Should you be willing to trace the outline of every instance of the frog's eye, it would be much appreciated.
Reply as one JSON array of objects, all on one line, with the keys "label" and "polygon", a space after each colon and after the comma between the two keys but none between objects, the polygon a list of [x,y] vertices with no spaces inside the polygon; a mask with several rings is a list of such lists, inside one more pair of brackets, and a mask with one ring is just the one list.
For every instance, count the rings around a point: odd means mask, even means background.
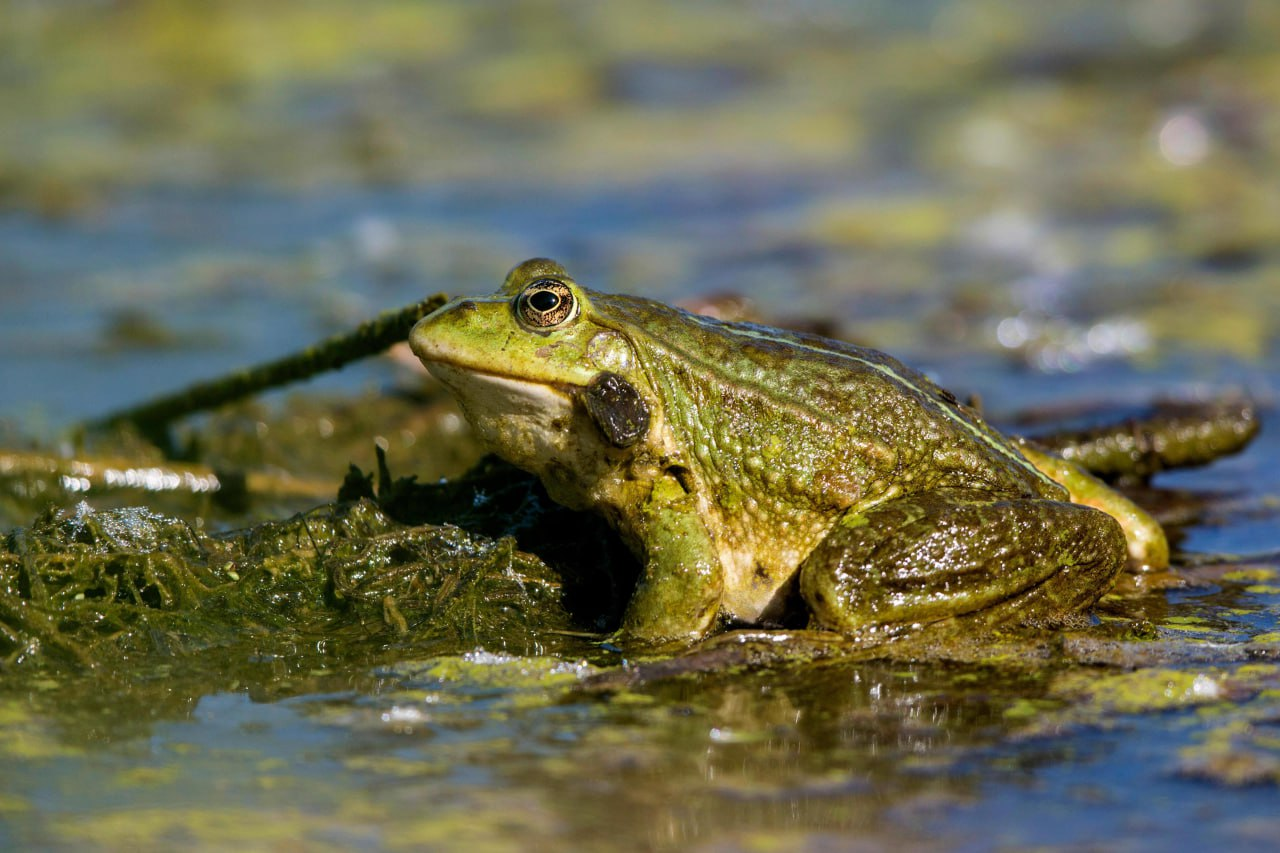
[{"label": "frog's eye", "polygon": [[525,324],[535,329],[545,329],[561,325],[576,317],[578,310],[578,301],[568,286],[562,282],[554,279],[541,279],[531,283],[523,289],[517,298],[515,305],[517,315]]}]

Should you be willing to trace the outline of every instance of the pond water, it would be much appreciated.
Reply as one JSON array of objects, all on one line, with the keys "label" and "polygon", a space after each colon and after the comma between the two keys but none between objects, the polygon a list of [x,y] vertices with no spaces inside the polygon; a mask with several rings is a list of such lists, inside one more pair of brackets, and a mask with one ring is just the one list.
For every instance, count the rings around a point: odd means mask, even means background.
[{"label": "pond water", "polygon": [[[498,638],[450,649],[402,640],[342,645],[317,635],[138,653],[90,671],[28,653],[0,665],[0,849],[768,849],[1273,848],[1280,833],[1280,432],[1275,427],[1280,341],[1280,11],[1267,2],[695,3],[175,3],[153,0],[127,4],[10,2],[0,20],[0,450],[56,454],[140,452],[135,444],[80,442],[74,424],[227,371],[283,355],[429,293],[487,293],[524,257],[554,256],[589,286],[697,305],[728,293],[748,297],[758,318],[809,327],[893,352],[1012,428],[1126,414],[1157,398],[1248,394],[1265,424],[1248,451],[1207,468],[1164,474],[1139,495],[1169,522],[1177,547],[1172,577],[1107,600],[1092,633],[1019,651],[833,660],[669,678],[610,692],[585,689],[590,677],[623,664],[615,650],[557,634],[541,656],[509,652]],[[388,356],[268,397],[262,405],[187,423],[209,461],[311,478],[332,496],[351,462],[370,470],[378,436],[396,473],[432,481],[475,460],[456,418],[405,362]],[[162,505],[145,492],[19,494],[6,484],[0,528],[24,531],[45,507]],[[305,493],[234,509],[165,498],[162,510],[217,530],[283,517],[329,499]],[[1098,632],[1125,619],[1143,628],[1120,638]]]}]

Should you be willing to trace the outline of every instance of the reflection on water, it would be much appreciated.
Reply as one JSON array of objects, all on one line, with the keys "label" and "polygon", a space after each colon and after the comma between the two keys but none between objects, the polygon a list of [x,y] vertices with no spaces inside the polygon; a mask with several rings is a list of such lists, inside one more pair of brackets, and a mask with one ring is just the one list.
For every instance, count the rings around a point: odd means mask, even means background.
[{"label": "reflection on water", "polygon": [[[575,668],[555,660],[485,654],[382,668],[373,679],[314,681],[294,697],[254,702],[242,692],[214,692],[152,709],[151,721],[131,732],[101,728],[92,747],[67,745],[46,714],[26,718],[9,702],[6,727],[24,733],[28,754],[2,782],[5,802],[38,804],[53,796],[78,819],[52,824],[21,818],[10,824],[10,842],[68,844],[92,838],[112,847],[156,836],[212,847],[243,839],[256,847],[284,838],[325,846],[359,838],[359,846],[400,847],[435,841],[519,845],[586,843],[606,849],[710,843],[753,844],[780,838],[810,845],[854,836],[873,846],[987,847],[997,844],[1087,843],[1131,837],[1139,846],[1151,803],[1176,796],[1180,808],[1152,825],[1153,838],[1222,843],[1248,831],[1229,816],[1258,813],[1273,795],[1264,789],[1238,790],[1224,801],[1218,788],[1179,781],[1179,756],[1220,729],[1182,708],[1206,707],[1231,717],[1274,713],[1274,703],[1251,699],[1280,676],[1200,675],[1237,693],[1232,704],[1210,690],[1164,700],[1164,717],[1143,719],[1068,701],[1080,688],[1059,682],[1053,668],[889,663],[841,664],[681,680],[634,693],[592,698],[574,694]],[[1188,820],[1208,808],[1218,816],[1212,821]],[[1089,804],[1091,820],[1070,816]]]}]

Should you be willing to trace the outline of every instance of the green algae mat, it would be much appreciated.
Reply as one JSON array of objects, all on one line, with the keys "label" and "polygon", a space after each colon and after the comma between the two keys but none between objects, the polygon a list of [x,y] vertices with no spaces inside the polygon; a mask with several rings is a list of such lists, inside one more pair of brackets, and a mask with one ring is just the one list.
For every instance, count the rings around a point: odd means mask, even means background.
[{"label": "green algae mat", "polygon": [[[140,2],[7,4],[0,25],[0,848],[64,850],[381,850],[1274,849],[1280,830],[1280,420],[1280,190],[1280,12],[1265,1],[736,3]],[[511,264],[536,254],[559,258],[594,286],[832,335],[889,351],[962,396],[974,395],[999,427],[1036,436],[1146,419],[1158,400],[1250,399],[1263,428],[1241,455],[1124,486],[1170,530],[1175,560],[1170,572],[1126,576],[1076,629],[858,648],[823,632],[731,631],[681,655],[634,657],[607,642],[636,581],[633,560],[599,521],[555,506],[532,478],[481,456],[449,398],[396,349],[325,378],[142,429],[77,427],[253,364],[270,363],[428,294],[492,293]]]}]

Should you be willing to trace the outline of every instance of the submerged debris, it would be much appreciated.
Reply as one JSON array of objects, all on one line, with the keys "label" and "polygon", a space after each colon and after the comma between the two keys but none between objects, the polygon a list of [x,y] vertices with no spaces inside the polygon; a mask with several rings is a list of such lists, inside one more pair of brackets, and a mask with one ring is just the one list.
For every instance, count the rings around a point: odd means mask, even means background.
[{"label": "submerged debris", "polygon": [[274,361],[191,386],[176,393],[133,407],[109,414],[87,425],[90,429],[99,429],[127,423],[135,426],[162,447],[169,447],[168,425],[176,419],[249,397],[257,393],[305,379],[381,352],[406,339],[409,328],[447,300],[443,295],[436,295],[400,309],[388,311],[348,332]]},{"label": "submerged debris", "polygon": [[1085,467],[1102,478],[1144,481],[1163,470],[1200,466],[1240,451],[1250,443],[1261,426],[1255,406],[1245,399],[1221,399],[1204,402],[1163,401],[1153,406],[1149,412],[1120,422],[1078,431],[1058,432],[1037,438],[1036,443]]}]

